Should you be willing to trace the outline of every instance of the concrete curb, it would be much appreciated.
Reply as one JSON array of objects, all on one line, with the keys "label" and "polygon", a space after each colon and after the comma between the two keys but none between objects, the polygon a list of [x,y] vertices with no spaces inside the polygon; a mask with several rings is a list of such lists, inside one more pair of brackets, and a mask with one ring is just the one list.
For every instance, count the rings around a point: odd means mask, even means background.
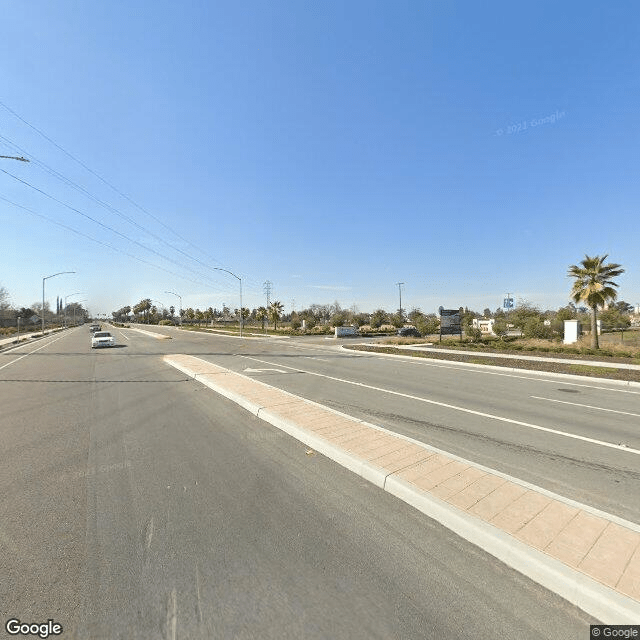
[{"label": "concrete curb", "polygon": [[172,336],[165,335],[152,332],[145,330],[132,327],[127,328],[130,330],[136,331],[154,338],[159,339],[172,339]]},{"label": "concrete curb", "polygon": [[[476,545],[516,570],[600,620],[622,624],[633,624],[640,620],[640,602],[633,599],[521,541],[497,527],[471,514],[461,510],[395,475],[419,463],[415,462],[400,470],[390,471],[360,457],[308,430],[296,421],[279,415],[274,411],[276,404],[268,408],[259,403],[248,399],[241,394],[225,387],[224,381],[240,378],[250,381],[259,389],[276,389],[264,383],[205,361],[201,363],[211,365],[211,371],[195,371],[168,356],[163,359],[169,364],[269,423],[422,512],[463,538]],[[301,402],[319,407],[331,413],[418,445],[426,450],[439,451],[430,446],[315,403],[278,389],[277,391],[292,400],[276,405],[281,406]],[[586,511],[608,516],[611,521],[625,522],[584,505],[579,505]],[[523,485],[552,496],[553,494],[524,483]],[[557,497],[570,505],[578,503]],[[637,531],[640,527],[627,522]],[[453,459],[463,460],[447,453]]]},{"label": "concrete curb", "polygon": [[640,388],[640,382],[619,380],[553,372],[547,372],[522,368],[462,362],[440,358],[421,358],[418,356],[408,356],[397,354],[390,354],[372,351],[359,351],[351,349],[343,345],[339,348],[351,353],[373,355],[381,357],[407,359],[414,362],[447,363],[451,366],[458,366],[472,368],[487,369],[499,372],[513,372],[543,377],[549,377],[583,381],[591,381],[610,384],[616,386],[625,386],[635,388]]},{"label": "concrete curb", "polygon": [[0,341],[0,352],[8,352],[16,348],[30,344],[32,344],[45,338],[73,329],[72,327],[65,329],[48,330],[45,335],[41,335],[39,332],[27,334],[21,334],[19,343],[13,340]]},{"label": "concrete curb", "polygon": [[501,353],[490,353],[479,351],[474,352],[465,350],[446,349],[434,348],[433,346],[419,345],[393,345],[400,349],[408,351],[421,351],[431,353],[458,354],[473,356],[484,358],[494,358],[505,361],[516,360],[535,362],[558,363],[566,363],[603,368],[615,368],[625,370],[633,370],[640,371],[640,365],[616,362],[615,363],[598,360],[593,360],[571,359],[559,357],[545,356],[535,356],[527,355],[527,352],[520,352],[511,354]]},{"label": "concrete curb", "polygon": [[600,583],[520,541],[490,524],[456,509],[434,496],[420,490],[399,478],[390,478],[383,489],[404,501],[460,536],[551,591],[557,594],[599,620],[615,620],[622,624],[635,624],[640,618],[640,604]]}]

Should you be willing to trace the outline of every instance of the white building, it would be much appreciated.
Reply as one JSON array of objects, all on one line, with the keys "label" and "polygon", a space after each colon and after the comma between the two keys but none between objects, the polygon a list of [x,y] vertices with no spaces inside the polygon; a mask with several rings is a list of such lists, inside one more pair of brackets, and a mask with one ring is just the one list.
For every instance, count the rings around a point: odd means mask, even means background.
[{"label": "white building", "polygon": [[472,326],[475,328],[480,328],[483,335],[495,335],[493,328],[494,319],[472,319]]}]

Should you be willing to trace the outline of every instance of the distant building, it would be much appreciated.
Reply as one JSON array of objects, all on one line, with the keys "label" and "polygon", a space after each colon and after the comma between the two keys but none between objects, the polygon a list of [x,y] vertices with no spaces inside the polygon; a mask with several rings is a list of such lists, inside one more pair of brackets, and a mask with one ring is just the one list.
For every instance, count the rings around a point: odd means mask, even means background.
[{"label": "distant building", "polygon": [[472,319],[472,326],[475,328],[480,328],[483,335],[495,335],[493,328],[494,319]]}]

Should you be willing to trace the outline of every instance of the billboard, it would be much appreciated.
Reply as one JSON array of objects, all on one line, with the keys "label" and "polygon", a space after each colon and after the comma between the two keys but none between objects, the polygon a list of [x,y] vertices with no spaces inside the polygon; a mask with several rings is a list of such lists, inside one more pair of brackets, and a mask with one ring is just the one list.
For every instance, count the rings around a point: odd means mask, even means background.
[{"label": "billboard", "polygon": [[462,335],[462,316],[463,308],[455,309],[445,309],[441,306],[439,309],[440,317],[440,336],[445,335]]}]

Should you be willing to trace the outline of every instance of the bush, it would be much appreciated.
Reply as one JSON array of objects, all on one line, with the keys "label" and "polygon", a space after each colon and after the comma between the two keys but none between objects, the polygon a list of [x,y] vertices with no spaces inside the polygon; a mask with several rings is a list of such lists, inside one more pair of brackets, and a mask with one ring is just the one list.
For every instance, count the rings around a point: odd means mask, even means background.
[{"label": "bush", "polygon": [[158,323],[159,326],[171,326],[174,324],[171,320],[165,319],[161,320]]},{"label": "bush", "polygon": [[540,317],[531,317],[526,320],[523,329],[523,337],[528,338],[551,339],[553,336],[553,332],[550,326],[545,325]]},{"label": "bush", "polygon": [[302,318],[305,322],[305,325],[306,329],[313,329],[316,325],[317,323],[315,317],[311,315],[307,315]]},{"label": "bush", "polygon": [[383,324],[387,322],[388,318],[388,314],[382,309],[378,309],[371,314],[370,321],[370,325],[372,329],[380,328]]},{"label": "bush", "polygon": [[296,318],[291,321],[290,325],[293,330],[299,330],[302,325],[302,321],[298,318]]},{"label": "bush", "polygon": [[434,316],[422,316],[417,320],[415,325],[418,330],[423,336],[435,334],[439,333],[440,324],[438,319]]},{"label": "bush", "polygon": [[481,329],[477,327],[470,326],[465,329],[465,335],[470,338],[473,343],[478,342],[482,337],[482,333]]}]

